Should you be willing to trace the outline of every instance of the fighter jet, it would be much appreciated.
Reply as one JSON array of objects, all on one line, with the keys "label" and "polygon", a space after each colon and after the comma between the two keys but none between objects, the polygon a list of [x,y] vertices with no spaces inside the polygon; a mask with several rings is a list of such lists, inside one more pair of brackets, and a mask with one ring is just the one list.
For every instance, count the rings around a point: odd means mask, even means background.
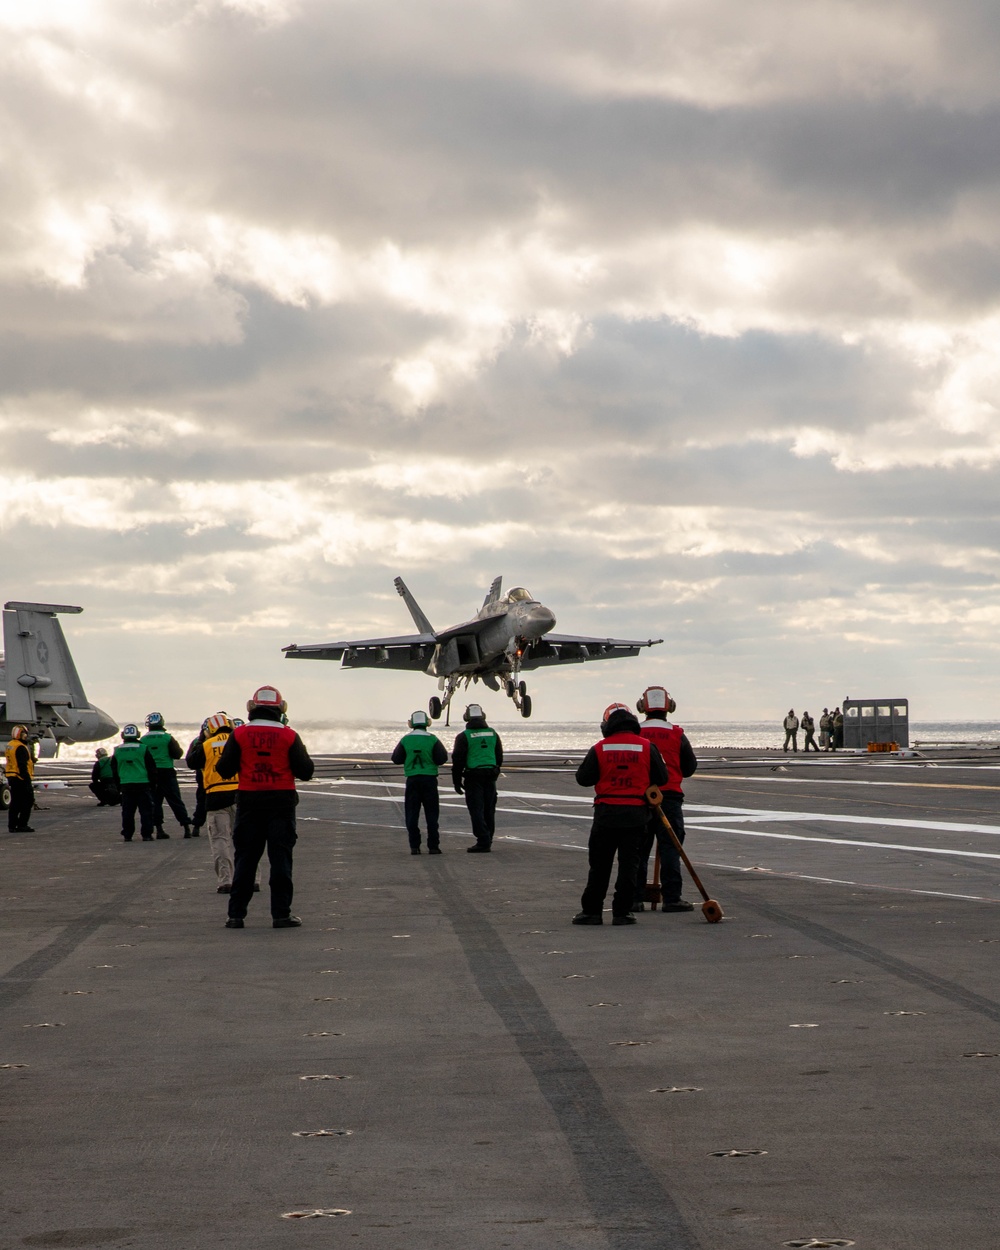
[{"label": "fighter jet", "polygon": [[0,737],[8,738],[13,724],[24,724],[33,738],[38,740],[42,757],[55,756],[60,742],[99,741],[115,734],[119,728],[111,717],[88,701],[56,614],[81,613],[83,608],[76,606],[11,601],[4,604],[3,619],[4,652],[0,657]]},{"label": "fighter jet", "polygon": [[503,690],[525,718],[531,716],[532,700],[519,673],[546,666],[639,655],[639,649],[662,643],[662,639],[639,641],[557,634],[551,632],[556,624],[554,613],[519,586],[502,595],[502,577],[495,578],[479,612],[470,620],[442,631],[435,630],[400,577],[393,579],[397,592],[403,598],[419,633],[393,637],[286,646],[283,650],[287,658],[340,660],[343,667],[362,668],[366,667],[421,671],[437,678],[440,695],[429,699],[429,713],[435,719],[450,711],[451,700],[460,686],[481,681],[493,691]]}]

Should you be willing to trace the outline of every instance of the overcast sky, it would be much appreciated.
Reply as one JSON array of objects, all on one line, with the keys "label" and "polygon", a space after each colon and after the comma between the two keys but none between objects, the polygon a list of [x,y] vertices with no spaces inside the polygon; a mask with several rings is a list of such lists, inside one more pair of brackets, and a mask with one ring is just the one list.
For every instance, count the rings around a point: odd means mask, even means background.
[{"label": "overcast sky", "polygon": [[[565,632],[667,640],[640,658],[529,676],[538,719],[583,719],[657,681],[671,688],[683,719],[776,717],[853,697],[909,696],[914,718],[998,717],[1000,306],[1000,8],[988,0],[572,0],[0,0],[0,553],[1,597],[79,603],[86,613],[65,621],[89,696],[122,720],[159,708],[178,721],[237,706],[260,681],[277,681],[299,718],[401,718],[435,692],[431,679],[284,661],[282,645],[411,630],[391,578],[401,573],[436,626],[468,618],[496,573],[547,603]],[[487,711],[506,717],[506,701],[486,693]]]}]

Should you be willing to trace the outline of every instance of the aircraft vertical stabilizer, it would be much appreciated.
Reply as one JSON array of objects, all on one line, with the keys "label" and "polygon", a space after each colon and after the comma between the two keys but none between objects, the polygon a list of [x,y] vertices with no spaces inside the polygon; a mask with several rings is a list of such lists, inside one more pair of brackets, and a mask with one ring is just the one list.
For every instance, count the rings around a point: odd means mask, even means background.
[{"label": "aircraft vertical stabilizer", "polygon": [[32,723],[37,720],[36,698],[46,704],[88,708],[87,699],[56,613],[79,613],[83,609],[75,606],[13,602],[4,604],[3,626],[6,680],[6,720]]},{"label": "aircraft vertical stabilizer", "polygon": [[397,592],[403,599],[418,630],[423,634],[434,634],[434,629],[401,578],[397,576],[394,581]]},{"label": "aircraft vertical stabilizer", "polygon": [[502,576],[499,576],[494,579],[482,605],[484,609],[495,605],[499,600],[501,596],[502,580]]}]

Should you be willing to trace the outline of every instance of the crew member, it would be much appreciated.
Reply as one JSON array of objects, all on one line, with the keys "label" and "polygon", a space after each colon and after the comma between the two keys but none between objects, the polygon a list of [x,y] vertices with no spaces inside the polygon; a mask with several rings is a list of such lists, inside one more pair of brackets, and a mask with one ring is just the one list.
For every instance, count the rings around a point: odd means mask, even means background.
[{"label": "crew member", "polygon": [[[668,715],[676,710],[676,702],[662,686],[651,686],[645,690],[637,703],[637,709],[647,717],[638,730],[642,737],[655,744],[666,768],[668,779],[662,787],[663,799],[661,808],[682,844],[685,836],[682,780],[693,775],[697,768],[697,760],[684,730],[668,721]],[[649,856],[655,840],[659,849],[661,870],[662,910],[671,912],[692,911],[694,905],[681,898],[683,884],[680,857],[655,809],[648,812],[647,824],[639,843],[635,910],[644,911]]]},{"label": "crew member", "polygon": [[793,751],[797,753],[798,749],[797,740],[797,735],[799,727],[799,721],[793,710],[795,709],[790,709],[783,722],[783,727],[785,731],[785,738],[783,746],[783,751],[787,753],[790,742],[793,748]]},{"label": "crew member", "polygon": [[270,864],[270,902],[273,928],[299,927],[301,920],[290,913],[293,895],[292,872],[292,852],[297,838],[295,812],[298,799],[294,780],[310,781],[315,767],[297,732],[280,722],[288,707],[275,687],[265,686],[258,688],[248,702],[249,722],[231,732],[215,767],[220,778],[238,778],[234,832],[235,869],[229,900],[227,928],[242,929],[253,890],[255,873],[266,848]]},{"label": "crew member", "polygon": [[200,837],[200,831],[206,822],[206,798],[204,789],[202,768],[191,763],[192,754],[198,746],[204,743],[206,737],[208,725],[208,718],[201,725],[198,736],[192,740],[185,755],[185,761],[195,774],[196,780],[196,794],[194,811],[191,820],[191,837]]},{"label": "crew member", "polygon": [[482,707],[477,704],[469,704],[462,715],[467,727],[456,736],[452,756],[452,777],[456,793],[463,794],[470,814],[475,843],[467,849],[469,853],[490,853],[495,831],[495,814],[497,799],[496,783],[503,761],[503,748],[499,735],[488,725]]},{"label": "crew member", "polygon": [[815,739],[815,721],[807,711],[804,711],[801,720],[801,727],[805,736],[803,751],[807,754],[811,745],[814,752],[819,753],[819,747]]},{"label": "crew member", "polygon": [[126,724],[121,731],[122,742],[115,747],[112,758],[113,779],[121,794],[122,838],[128,842],[133,840],[135,829],[135,813],[139,813],[141,838],[145,841],[153,840],[154,819],[153,794],[157,781],[157,771],[152,755],[140,736],[140,731],[135,724]]},{"label": "crew member", "polygon": [[420,855],[421,849],[420,812],[423,807],[427,829],[428,854],[440,854],[438,768],[448,761],[447,750],[436,736],[429,731],[430,718],[423,710],[412,712],[408,722],[409,731],[394,748],[391,758],[393,764],[403,764],[405,778],[404,815],[411,855]]},{"label": "crew member", "polygon": [[833,719],[828,709],[825,706],[819,722],[820,731],[819,736],[819,746],[825,753],[831,749]]},{"label": "crew member", "polygon": [[28,823],[34,802],[33,778],[34,760],[29,741],[28,731],[25,725],[14,725],[11,730],[11,737],[6,747],[5,760],[5,775],[11,794],[8,812],[8,832],[35,832]]},{"label": "crew member", "polygon": [[180,794],[173,761],[183,758],[184,754],[179,744],[167,730],[162,713],[152,712],[146,718],[147,733],[141,739],[147,747],[154,762],[156,774],[153,799],[154,807],[154,821],[157,839],[165,839],[170,836],[163,830],[163,805],[166,801],[178,822],[183,827],[185,839],[191,837],[190,819]]},{"label": "crew member", "polygon": [[95,753],[95,762],[92,768],[92,775],[89,788],[98,800],[98,806],[109,806],[118,805],[120,801],[120,795],[113,775],[112,760],[105,748],[99,746]]},{"label": "crew member", "polygon": [[603,923],[602,911],[616,854],[618,859],[618,872],[612,904],[613,925],[627,925],[636,923],[631,911],[635,886],[638,843],[647,823],[647,806],[645,794],[651,785],[663,786],[668,780],[667,770],[656,746],[648,739],[641,736],[638,720],[625,704],[613,703],[605,710],[601,726],[602,740],[591,747],[576,774],[578,785],[595,787],[594,816],[588,844],[589,870],[587,884],[581,899],[581,911],[572,919],[575,925],[599,925]]},{"label": "crew member", "polygon": [[198,772],[199,787],[203,795],[209,840],[218,882],[217,893],[231,894],[234,872],[233,829],[238,782],[236,778],[223,778],[218,771],[218,762],[233,730],[232,722],[224,711],[207,718],[203,724],[201,734],[192,743],[186,755],[187,766]]}]

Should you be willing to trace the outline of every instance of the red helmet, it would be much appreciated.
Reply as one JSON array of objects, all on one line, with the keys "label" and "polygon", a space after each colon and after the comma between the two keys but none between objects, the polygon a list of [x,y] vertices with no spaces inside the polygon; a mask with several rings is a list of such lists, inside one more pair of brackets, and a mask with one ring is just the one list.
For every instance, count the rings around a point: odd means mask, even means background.
[{"label": "red helmet", "polygon": [[254,692],[247,704],[247,711],[252,712],[258,708],[275,708],[284,713],[287,709],[287,704],[277,689],[271,686],[262,686]]},{"label": "red helmet", "polygon": [[676,703],[665,688],[661,686],[650,686],[643,693],[637,702],[637,708],[641,713],[646,714],[653,712],[662,712],[671,713],[676,710]]},{"label": "red helmet", "polygon": [[613,713],[620,711],[626,712],[631,716],[631,710],[625,703],[616,702],[608,706],[605,710],[602,717],[602,722],[607,722]]}]

